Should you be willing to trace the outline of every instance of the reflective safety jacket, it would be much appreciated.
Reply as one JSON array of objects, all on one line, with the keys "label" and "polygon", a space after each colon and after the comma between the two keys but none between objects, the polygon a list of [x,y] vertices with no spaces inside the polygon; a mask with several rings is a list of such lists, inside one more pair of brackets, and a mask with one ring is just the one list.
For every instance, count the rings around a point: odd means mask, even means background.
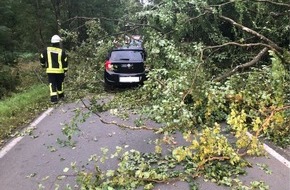
[{"label": "reflective safety jacket", "polygon": [[47,48],[40,56],[40,60],[42,67],[46,68],[46,73],[55,73],[60,74],[66,72],[68,69],[68,65],[67,56],[64,50],[58,47],[47,47]]}]

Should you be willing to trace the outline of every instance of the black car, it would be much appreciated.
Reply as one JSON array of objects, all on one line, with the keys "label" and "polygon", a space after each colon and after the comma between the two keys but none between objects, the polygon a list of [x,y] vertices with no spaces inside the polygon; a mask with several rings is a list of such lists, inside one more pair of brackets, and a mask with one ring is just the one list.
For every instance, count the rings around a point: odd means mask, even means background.
[{"label": "black car", "polygon": [[105,62],[104,79],[106,86],[119,86],[125,84],[142,84],[146,78],[145,67],[144,63],[146,59],[146,53],[143,47],[135,46],[127,46],[125,47],[121,47],[114,49],[110,51]]}]

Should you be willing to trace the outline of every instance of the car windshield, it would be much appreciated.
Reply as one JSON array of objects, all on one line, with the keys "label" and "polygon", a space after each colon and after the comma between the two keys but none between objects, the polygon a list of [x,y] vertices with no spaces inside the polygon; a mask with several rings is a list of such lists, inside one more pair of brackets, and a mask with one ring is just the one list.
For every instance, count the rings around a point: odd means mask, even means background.
[{"label": "car windshield", "polygon": [[133,51],[129,50],[131,51],[113,51],[111,54],[110,60],[115,61],[120,61],[124,60],[133,61],[143,61],[143,56],[144,56],[142,51],[136,50],[137,51],[131,50]]}]

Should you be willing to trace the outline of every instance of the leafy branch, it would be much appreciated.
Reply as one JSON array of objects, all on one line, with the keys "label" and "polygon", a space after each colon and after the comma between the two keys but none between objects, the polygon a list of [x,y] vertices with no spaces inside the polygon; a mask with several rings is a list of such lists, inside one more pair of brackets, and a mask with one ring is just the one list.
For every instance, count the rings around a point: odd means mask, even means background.
[{"label": "leafy branch", "polygon": [[213,81],[218,82],[219,82],[234,74],[240,70],[241,69],[249,67],[255,64],[267,53],[269,49],[266,47],[264,48],[250,61],[246,63],[236,66],[235,68],[221,76],[214,79]]},{"label": "leafy branch", "polygon": [[276,51],[281,52],[283,51],[282,48],[281,48],[275,43],[274,42],[263,35],[243,25],[238,23],[232,19],[228,17],[221,15],[219,17],[224,20],[229,22],[235,26],[241,29],[246,32],[251,34],[265,41],[266,42],[268,42],[271,47],[271,49],[275,50]]},{"label": "leafy branch", "polygon": [[220,48],[225,47],[231,45],[233,45],[241,47],[248,47],[246,48],[250,47],[263,46],[268,48],[271,49],[271,46],[267,44],[263,43],[251,43],[243,44],[235,42],[228,42],[220,45],[210,46],[208,46],[204,47],[203,50],[210,49]]},{"label": "leafy branch", "polygon": [[124,128],[132,130],[143,130],[141,129],[145,130],[158,131],[158,129],[157,128],[149,127],[148,127],[144,125],[136,127],[137,126],[130,126],[123,124],[119,124],[118,122],[114,121],[107,121],[104,119],[103,119],[101,115],[95,111],[91,109],[91,107],[87,105],[83,99],[84,98],[79,97],[79,98],[86,109],[87,109],[97,116],[98,116],[101,122],[108,125],[112,124],[113,125],[117,126],[121,128]]},{"label": "leafy branch", "polygon": [[256,132],[255,136],[258,137],[262,131],[266,131],[267,127],[269,126],[271,121],[277,112],[280,112],[285,110],[290,109],[290,105],[284,105],[283,107],[277,108],[271,108],[271,112],[269,116],[267,117],[262,125],[262,127]]},{"label": "leafy branch", "polygon": [[[126,33],[133,31],[135,31],[141,27],[147,27],[155,29],[156,31],[163,32],[163,30],[162,29],[157,27],[157,26],[152,25],[143,23],[138,23],[131,21],[127,21],[126,23],[127,25],[130,29],[129,29],[125,31],[120,33],[112,34],[112,36],[116,36],[121,34]],[[115,19],[104,17],[91,17],[76,16],[68,19],[62,23],[65,23],[70,22],[76,20],[80,20],[78,19],[90,21],[91,20],[104,20],[109,21],[122,22],[126,22],[123,19]],[[85,26],[85,24],[82,25],[77,28]]]},{"label": "leafy branch", "polygon": [[199,163],[198,166],[197,171],[201,170],[204,166],[206,163],[214,161],[221,161],[230,160],[231,158],[227,156],[221,156],[217,157],[210,157],[206,159],[202,160],[203,161]]},{"label": "leafy branch", "polygon": [[283,6],[290,8],[290,4],[277,2],[272,1],[268,0],[254,0],[257,2],[262,2],[269,3],[274,5]]}]

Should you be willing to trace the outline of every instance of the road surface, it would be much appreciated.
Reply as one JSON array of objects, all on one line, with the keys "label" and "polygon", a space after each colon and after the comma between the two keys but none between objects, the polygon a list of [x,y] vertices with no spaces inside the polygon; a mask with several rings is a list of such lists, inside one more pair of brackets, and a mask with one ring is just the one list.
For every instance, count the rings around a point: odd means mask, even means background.
[{"label": "road surface", "polygon": [[[81,103],[72,103],[57,106],[46,111],[29,126],[34,130],[27,129],[23,132],[28,134],[17,138],[12,141],[0,151],[0,190],[21,190],[54,189],[57,187],[64,190],[68,183],[74,190],[79,188],[75,180],[75,174],[71,169],[67,171],[73,162],[78,167],[85,170],[93,170],[93,165],[89,159],[92,155],[102,155],[101,148],[104,147],[114,151],[116,146],[124,147],[129,150],[134,149],[143,152],[153,152],[155,145],[151,142],[160,137],[159,135],[147,130],[135,130],[121,129],[114,125],[109,125],[103,124],[97,116],[92,116],[83,123],[79,125],[81,132],[72,138],[76,143],[75,149],[69,146],[63,146],[57,139],[66,141],[66,137],[62,134],[61,129],[67,123],[69,123],[75,114],[75,109],[80,109],[85,112],[87,111]],[[290,190],[290,169],[280,160],[270,154],[266,157],[248,158],[253,167],[247,169],[247,175],[240,178],[246,185],[253,181],[263,181],[269,186],[271,190]],[[154,189],[167,190],[189,190],[189,185],[185,182],[176,182],[174,183],[157,185]],[[231,188],[216,185],[216,184],[199,179],[198,182],[200,190],[226,190]],[[129,119],[124,121],[107,112],[102,114],[103,119],[110,121],[114,120],[126,124],[133,124]],[[106,163],[99,166],[104,170],[117,168],[118,162],[113,159],[109,159]],[[176,140],[179,144],[183,142],[181,135],[176,135]],[[269,174],[260,166],[265,166],[271,174]],[[155,125],[151,122],[150,125]]]}]

